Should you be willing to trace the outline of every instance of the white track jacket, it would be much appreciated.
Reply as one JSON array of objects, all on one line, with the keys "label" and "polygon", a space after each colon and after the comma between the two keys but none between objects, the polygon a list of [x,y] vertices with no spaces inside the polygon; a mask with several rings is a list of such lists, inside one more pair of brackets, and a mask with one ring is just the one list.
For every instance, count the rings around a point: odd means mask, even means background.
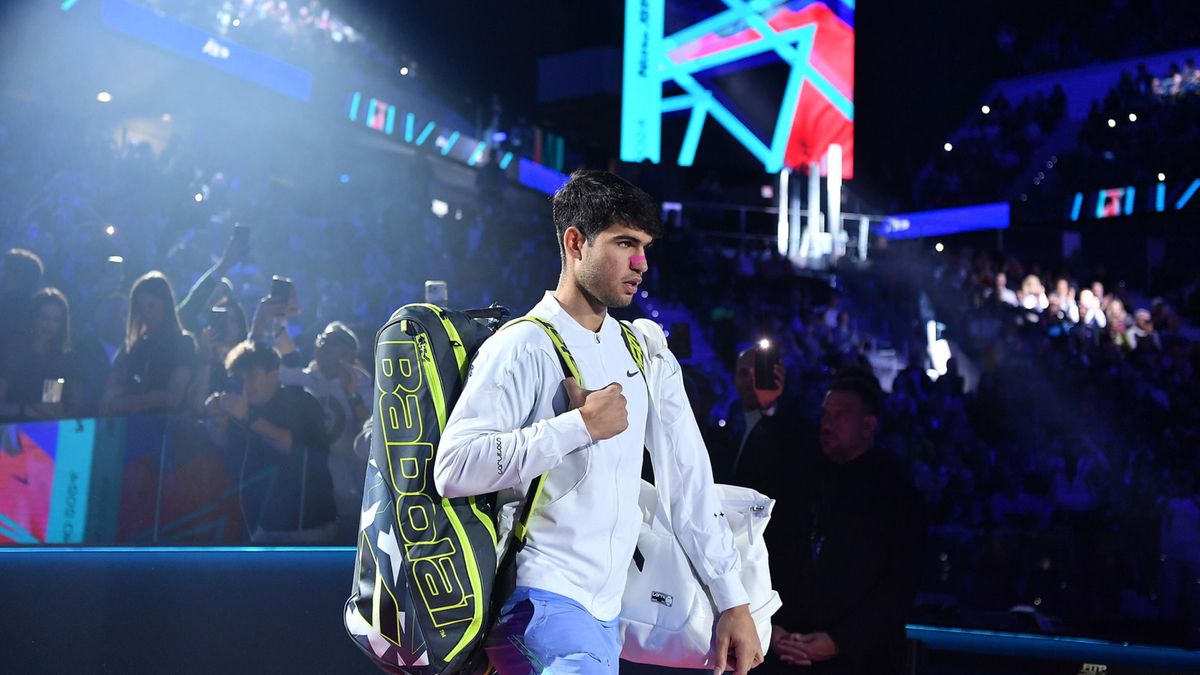
[{"label": "white track jacket", "polygon": [[642,520],[638,502],[644,446],[651,452],[657,482],[671,481],[671,517],[677,537],[720,611],[749,601],[738,574],[741,565],[715,489],[708,455],[685,393],[679,364],[666,347],[662,329],[647,320],[635,324],[646,352],[644,381],[628,351],[617,320],[607,316],[598,333],[580,326],[549,292],[530,313],[553,323],[578,365],[585,389],[599,389],[615,381],[622,384],[630,423],[626,431],[610,439],[593,442],[578,410],[569,410],[561,363],[551,342],[541,327],[526,321],[499,331],[479,349],[462,393],[442,435],[434,465],[435,486],[444,497],[460,497],[501,491],[501,502],[522,499],[532,479],[548,472],[541,498],[531,518],[526,544],[517,556],[517,584],[557,593],[581,603],[597,620],[608,621],[619,615],[626,576]]}]

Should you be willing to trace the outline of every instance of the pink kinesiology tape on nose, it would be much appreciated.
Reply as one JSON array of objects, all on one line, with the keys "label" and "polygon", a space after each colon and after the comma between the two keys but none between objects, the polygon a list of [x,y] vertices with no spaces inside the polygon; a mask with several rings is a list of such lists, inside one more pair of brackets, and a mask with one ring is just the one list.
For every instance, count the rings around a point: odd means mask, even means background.
[{"label": "pink kinesiology tape on nose", "polygon": [[630,258],[630,263],[635,266],[640,265],[645,263],[647,259],[645,255],[635,255]]}]

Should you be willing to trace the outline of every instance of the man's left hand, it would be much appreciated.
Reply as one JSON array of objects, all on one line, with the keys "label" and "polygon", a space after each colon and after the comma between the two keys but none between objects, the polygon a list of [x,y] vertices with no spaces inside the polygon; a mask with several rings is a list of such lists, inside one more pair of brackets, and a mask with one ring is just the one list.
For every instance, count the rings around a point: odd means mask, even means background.
[{"label": "man's left hand", "polygon": [[813,663],[830,660],[840,652],[838,646],[827,632],[815,632],[817,633],[801,634],[796,638],[801,649]]},{"label": "man's left hand", "polygon": [[714,674],[719,675],[725,671],[727,665],[733,669],[736,675],[746,675],[749,670],[763,663],[763,652],[756,627],[748,609],[748,605],[741,605],[727,609],[721,613],[717,625],[715,663],[713,670]]}]

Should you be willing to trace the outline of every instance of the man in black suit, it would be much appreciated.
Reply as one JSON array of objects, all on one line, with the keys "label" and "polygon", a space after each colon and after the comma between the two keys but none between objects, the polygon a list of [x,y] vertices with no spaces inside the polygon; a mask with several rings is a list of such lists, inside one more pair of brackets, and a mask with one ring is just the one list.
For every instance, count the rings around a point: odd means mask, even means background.
[{"label": "man in black suit", "polygon": [[738,399],[731,407],[724,427],[716,430],[707,438],[716,482],[753,488],[771,497],[777,497],[776,491],[787,484],[787,477],[795,468],[795,454],[798,438],[806,436],[797,415],[788,410],[788,403],[783,397],[787,371],[782,363],[776,362],[773,367],[775,388],[761,389],[755,387],[755,361],[757,346],[741,352],[736,362],[735,383]]},{"label": "man in black suit", "polygon": [[772,580],[784,603],[775,617],[766,672],[783,673],[799,672],[882,675],[901,672],[904,663],[906,615],[914,600],[926,530],[919,500],[901,462],[883,450],[874,447],[882,394],[876,377],[866,368],[853,367],[840,370],[829,387],[821,411],[819,453],[809,452],[791,479],[795,488],[779,495],[774,516],[766,535],[771,555]]}]

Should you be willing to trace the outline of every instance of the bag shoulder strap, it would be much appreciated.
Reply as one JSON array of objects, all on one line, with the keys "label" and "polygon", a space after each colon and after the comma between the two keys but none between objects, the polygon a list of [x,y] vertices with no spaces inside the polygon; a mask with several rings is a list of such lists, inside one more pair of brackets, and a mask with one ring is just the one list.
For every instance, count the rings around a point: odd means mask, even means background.
[{"label": "bag shoulder strap", "polygon": [[556,352],[565,377],[574,377],[581,388],[583,386],[582,377],[575,361],[558,331],[551,322],[543,318],[529,315],[510,320],[498,330],[503,330],[518,323],[527,322],[533,323],[541,327],[551,340]]},{"label": "bag shoulder strap", "polygon": [[[511,320],[499,329],[502,330],[520,322],[528,322],[536,324],[546,333],[554,347],[565,377],[574,377],[580,388],[584,386],[578,367],[561,336],[551,322],[540,317],[528,315]],[[539,501],[545,484],[546,474],[544,473],[533,479],[525,497],[521,512],[513,528],[513,536],[515,537],[517,550],[523,547],[528,533],[528,524]]]},{"label": "bag shoulder strap", "polygon": [[637,337],[636,333],[628,322],[622,321],[618,321],[621,330],[624,338],[625,345],[631,356],[648,389],[649,387],[645,372],[645,351]]},{"label": "bag shoulder strap", "polygon": [[[500,330],[521,322],[531,322],[542,328],[553,344],[565,377],[573,377],[581,388],[585,386],[578,366],[558,331],[551,322],[543,318],[529,315],[510,320]],[[521,513],[513,529],[518,549],[523,547],[528,534],[528,524],[539,500],[545,483],[546,474],[541,474],[533,480],[526,494]],[[645,352],[632,327],[624,321],[618,321],[623,336],[625,345],[631,356],[648,389],[649,385],[645,374]]]}]

